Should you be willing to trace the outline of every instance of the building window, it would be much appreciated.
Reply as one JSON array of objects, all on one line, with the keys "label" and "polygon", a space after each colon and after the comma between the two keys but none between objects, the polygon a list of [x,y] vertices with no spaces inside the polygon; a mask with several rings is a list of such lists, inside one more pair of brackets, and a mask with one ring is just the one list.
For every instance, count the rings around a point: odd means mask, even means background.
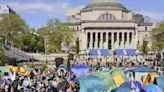
[{"label": "building window", "polygon": [[104,14],[99,17],[98,20],[102,21],[106,21],[115,20],[116,19],[115,16],[114,16],[111,14],[107,14],[109,13],[105,14]]}]

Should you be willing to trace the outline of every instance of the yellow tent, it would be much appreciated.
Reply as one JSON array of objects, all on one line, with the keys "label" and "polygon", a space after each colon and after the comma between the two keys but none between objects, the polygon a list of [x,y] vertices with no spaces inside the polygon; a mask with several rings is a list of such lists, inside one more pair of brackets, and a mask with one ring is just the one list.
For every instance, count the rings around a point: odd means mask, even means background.
[{"label": "yellow tent", "polygon": [[113,79],[117,87],[120,86],[123,82],[124,84],[124,80],[121,74],[114,74],[113,77]]},{"label": "yellow tent", "polygon": [[144,87],[145,86],[149,84],[153,84],[155,78],[159,76],[155,73],[148,73],[148,74],[144,82],[143,83]]},{"label": "yellow tent", "polygon": [[25,68],[23,67],[18,67],[18,72],[22,73],[26,72]]},{"label": "yellow tent", "polygon": [[11,71],[16,72],[18,71],[18,67],[10,66]]}]

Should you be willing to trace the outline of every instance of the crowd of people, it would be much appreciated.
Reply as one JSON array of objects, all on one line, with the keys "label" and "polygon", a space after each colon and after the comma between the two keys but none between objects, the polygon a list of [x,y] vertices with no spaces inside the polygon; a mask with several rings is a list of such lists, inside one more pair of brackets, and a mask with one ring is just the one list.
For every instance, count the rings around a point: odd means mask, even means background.
[{"label": "crowd of people", "polygon": [[[61,72],[60,74],[56,71],[52,71],[50,70],[46,73],[44,73],[45,69],[44,68],[40,68],[38,69],[33,70],[35,71],[31,71],[29,75],[20,75],[22,74],[12,72],[11,74],[6,72],[5,72],[3,76],[0,77],[0,92],[78,92],[79,88],[79,86],[75,81],[76,76],[72,73],[71,78],[68,73]],[[13,77],[14,75],[14,79]]]}]

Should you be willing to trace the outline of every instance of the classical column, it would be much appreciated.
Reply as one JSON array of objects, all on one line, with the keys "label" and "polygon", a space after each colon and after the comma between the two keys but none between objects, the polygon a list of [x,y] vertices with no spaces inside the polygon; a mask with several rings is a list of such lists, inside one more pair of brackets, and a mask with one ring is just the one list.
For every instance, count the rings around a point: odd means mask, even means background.
[{"label": "classical column", "polygon": [[111,42],[112,50],[114,50],[114,34],[115,33],[111,32]]},{"label": "classical column", "polygon": [[108,45],[109,40],[108,36],[109,38],[107,31],[106,33],[106,49],[108,49],[109,45],[108,47],[109,43]]},{"label": "classical column", "polygon": [[119,32],[117,32],[117,47],[115,48],[119,48],[119,39],[120,41],[119,36]]},{"label": "classical column", "polygon": [[90,46],[89,44],[91,50],[93,47],[93,34],[94,33],[90,32]]},{"label": "classical column", "polygon": [[124,48],[124,40],[125,42],[124,37],[124,32],[122,32],[122,38],[121,47]]},{"label": "classical column", "polygon": [[137,49],[138,45],[138,29],[136,29],[135,32],[135,49]]},{"label": "classical column", "polygon": [[98,46],[98,34],[99,33],[95,32],[95,46],[96,50]]},{"label": "classical column", "polygon": [[100,45],[99,45],[102,50],[103,46],[103,33],[101,31],[100,36],[101,34],[100,41]]},{"label": "classical column", "polygon": [[134,37],[134,32],[132,32],[131,43],[130,42],[131,48],[134,48],[134,40],[135,42]]},{"label": "classical column", "polygon": [[86,32],[86,39],[87,45],[86,43],[87,50],[89,47],[88,46],[89,40],[88,36],[89,32]]},{"label": "classical column", "polygon": [[127,32],[127,37],[126,48],[129,48],[130,43],[129,40],[129,34],[131,33]]}]

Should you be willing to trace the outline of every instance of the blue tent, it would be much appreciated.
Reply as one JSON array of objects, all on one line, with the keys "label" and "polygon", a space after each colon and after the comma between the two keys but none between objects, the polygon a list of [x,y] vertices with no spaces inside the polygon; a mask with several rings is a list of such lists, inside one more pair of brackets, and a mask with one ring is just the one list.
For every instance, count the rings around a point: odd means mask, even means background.
[{"label": "blue tent", "polygon": [[136,81],[126,81],[128,82],[125,82],[119,86],[122,87],[127,87],[131,89],[135,90],[135,92],[141,92],[141,91],[143,88],[143,86],[140,82]]},{"label": "blue tent", "polygon": [[110,54],[108,49],[100,49],[100,51],[101,55],[106,56],[110,55]]},{"label": "blue tent", "polygon": [[92,68],[88,66],[82,65],[84,64],[78,64],[80,65],[75,65],[71,70],[76,76],[77,78],[82,76],[90,72],[92,72]]},{"label": "blue tent", "polygon": [[102,80],[96,76],[92,75],[86,75],[88,76],[84,76],[79,78],[80,86],[80,92],[104,92],[105,90],[105,86]]},{"label": "blue tent", "polygon": [[159,77],[155,78],[154,84],[158,85],[164,92],[164,82],[163,84],[164,80],[164,76]]},{"label": "blue tent", "polygon": [[158,85],[152,84],[148,84],[150,85],[144,86],[144,88],[143,88],[145,92],[163,92],[162,89],[157,86]]},{"label": "blue tent", "polygon": [[127,71],[138,72],[158,72],[156,70],[146,67],[138,67],[134,68]]},{"label": "blue tent", "polygon": [[90,55],[97,56],[98,54],[98,50],[96,49],[90,49],[89,52]]},{"label": "blue tent", "polygon": [[116,49],[115,52],[116,55],[125,55],[124,51],[122,50],[124,49]]},{"label": "blue tent", "polygon": [[136,55],[136,50],[134,49],[125,49],[126,53],[126,55]]},{"label": "blue tent", "polygon": [[118,87],[114,89],[110,92],[131,92],[131,89],[127,87]]}]

